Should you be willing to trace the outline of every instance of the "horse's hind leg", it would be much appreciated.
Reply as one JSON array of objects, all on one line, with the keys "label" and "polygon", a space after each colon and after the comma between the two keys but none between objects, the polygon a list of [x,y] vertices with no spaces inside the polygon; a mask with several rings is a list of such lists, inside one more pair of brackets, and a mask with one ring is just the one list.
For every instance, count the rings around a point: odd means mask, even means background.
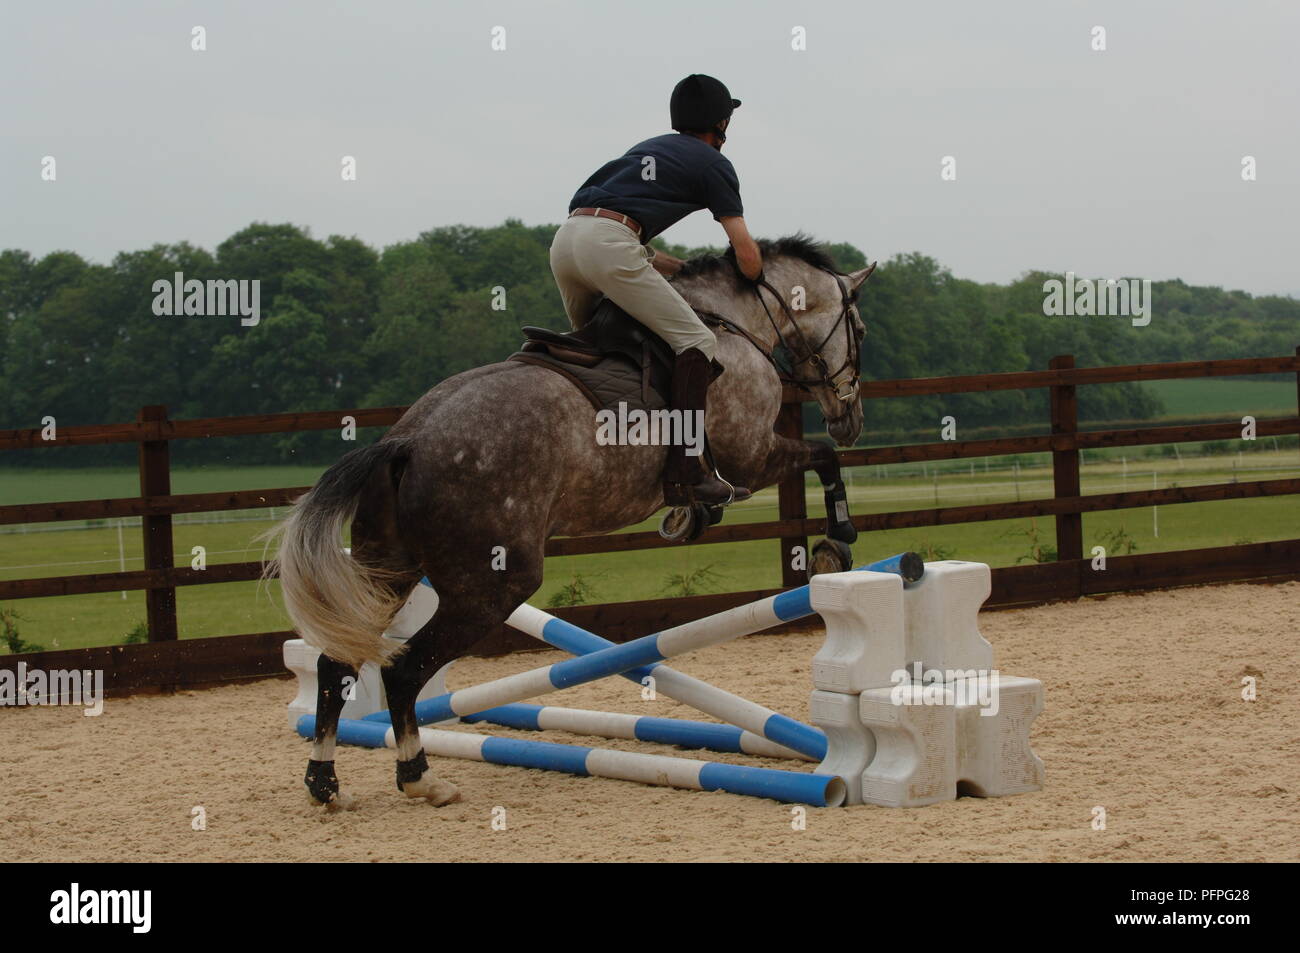
[{"label": "horse's hind leg", "polygon": [[516,554],[515,561],[529,568],[515,569],[508,574],[483,567],[476,577],[468,576],[463,565],[440,572],[438,566],[426,566],[427,577],[436,581],[458,571],[461,577],[446,596],[439,590],[439,606],[433,617],[407,642],[407,651],[382,671],[397,749],[397,786],[407,797],[424,798],[437,806],[460,799],[456,786],[435,776],[428,764],[415,719],[416,696],[431,677],[446,664],[467,654],[481,639],[494,633],[516,607],[537,590],[541,581],[541,559],[527,560]]},{"label": "horse's hind leg", "polygon": [[351,796],[340,792],[334,761],[338,721],[345,702],[345,679],[350,677],[355,681],[357,673],[353,667],[333,660],[322,653],[317,660],[318,690],[313,747],[306,774],[305,783],[309,796],[315,803],[324,805],[331,810],[352,808],[353,804]]},{"label": "horse's hind leg", "polygon": [[[415,561],[409,554],[397,531],[395,512],[395,490],[401,471],[377,467],[357,502],[351,530],[353,558],[369,567],[387,570],[392,575],[384,584],[391,589],[394,602],[399,605],[421,576]],[[334,760],[338,724],[346,699],[347,679],[354,685],[359,674],[353,666],[338,662],[321,653],[317,663],[318,688],[313,748],[306,773],[305,782],[310,798],[330,810],[353,807],[352,797],[340,791]]]},{"label": "horse's hind leg", "polygon": [[416,697],[423,686],[443,665],[461,656],[465,651],[455,651],[452,643],[461,644],[448,631],[448,618],[441,603],[433,617],[407,642],[407,651],[381,672],[392,721],[397,753],[396,777],[398,789],[410,797],[423,797],[438,806],[460,799],[456,786],[438,778],[430,772],[420,738],[414,710]]}]

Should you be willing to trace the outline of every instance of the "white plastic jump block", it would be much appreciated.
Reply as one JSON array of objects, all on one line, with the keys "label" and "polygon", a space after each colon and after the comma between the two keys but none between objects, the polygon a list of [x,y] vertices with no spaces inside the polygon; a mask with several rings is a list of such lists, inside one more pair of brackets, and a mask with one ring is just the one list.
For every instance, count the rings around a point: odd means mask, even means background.
[{"label": "white plastic jump block", "polygon": [[860,694],[859,719],[876,741],[875,756],[864,771],[861,784],[862,803],[894,807],[914,807],[957,798],[955,708],[951,691],[937,686],[930,691],[942,694],[942,704],[915,704],[921,700],[922,686],[910,685],[871,689]]},{"label": "white plastic jump block", "polygon": [[924,578],[905,587],[899,575],[861,571],[816,575],[810,585],[811,606],[825,621],[828,641],[813,659],[813,684],[819,690],[854,693],[894,683],[893,673],[919,662],[923,669],[989,671],[993,665],[992,645],[978,632],[978,611],[991,592],[991,572],[986,564],[950,560],[926,563]]},{"label": "white plastic jump block", "polygon": [[810,703],[811,720],[826,733],[828,752],[814,773],[838,776],[844,780],[846,787],[845,804],[863,804],[862,784],[865,772],[877,753],[876,737],[860,716],[860,694],[813,690]]},{"label": "white plastic jump block", "polygon": [[[899,576],[865,572],[818,575],[810,586],[810,602],[826,623],[827,641],[813,661],[812,721],[826,732],[829,750],[817,773],[836,774],[848,780],[848,804],[869,803],[887,806],[918,806],[956,798],[960,794],[998,796],[1042,789],[1043,765],[1028,745],[1032,721],[1043,708],[1042,682],[994,674],[992,646],[978,632],[978,611],[991,591],[991,573],[985,564],[949,560],[926,564],[924,579],[904,588]],[[945,680],[933,686],[899,681],[901,673],[913,676],[937,669]],[[960,673],[984,676],[986,691],[996,686],[996,705],[982,705],[974,688],[981,683]]]},{"label": "white plastic jump block", "polygon": [[1042,682],[1035,679],[1000,675],[997,714],[992,716],[981,715],[981,706],[973,704],[957,706],[957,756],[956,775],[960,793],[986,797],[1011,795],[1041,790],[1044,782],[1044,764],[1030,747],[1029,737],[1032,723],[1044,708],[1045,694]]},{"label": "white plastic jump block", "polygon": [[813,684],[817,690],[840,693],[858,693],[869,688],[890,684],[892,673],[905,667],[908,660],[904,612],[905,600],[902,578],[896,574],[864,571],[816,575],[810,583],[810,605],[823,617],[827,639],[812,661]]},{"label": "white plastic jump block", "polygon": [[861,718],[876,740],[876,755],[862,776],[862,802],[898,807],[913,807],[956,798],[958,793],[986,797],[1010,795],[1042,789],[1045,767],[1029,746],[1031,721],[1043,710],[1044,694],[1040,680],[998,675],[996,682],[996,709],[984,706],[955,681],[933,686],[907,685],[897,688],[872,689],[861,694]]},{"label": "white plastic jump block", "polygon": [[[317,663],[320,651],[298,638],[284,642],[283,653],[285,667],[296,675],[298,692],[287,708],[288,726],[295,730],[300,717],[305,714],[315,715],[318,688]],[[341,718],[358,719],[376,712],[387,710],[388,706],[379,669],[372,663],[362,667],[342,711]],[[404,642],[417,632],[432,616],[437,607],[437,595],[431,587],[417,585],[407,602],[395,617],[384,637]],[[444,694],[448,665],[439,670],[419,694],[419,700]]]},{"label": "white plastic jump block", "polygon": [[903,591],[906,647],[909,663],[919,661],[924,669],[990,671],[993,666],[993,647],[979,633],[977,613],[991,592],[991,571],[987,564],[954,560],[926,562],[924,577]]}]

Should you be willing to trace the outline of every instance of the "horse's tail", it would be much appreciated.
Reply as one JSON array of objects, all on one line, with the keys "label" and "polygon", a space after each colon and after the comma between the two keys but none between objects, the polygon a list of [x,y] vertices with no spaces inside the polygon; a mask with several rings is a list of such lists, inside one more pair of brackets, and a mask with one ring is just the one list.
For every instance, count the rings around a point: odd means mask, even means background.
[{"label": "horse's tail", "polygon": [[[267,577],[278,569],[286,609],[301,637],[333,660],[355,666],[368,662],[386,665],[403,645],[381,638],[405,598],[393,584],[406,574],[364,564],[343,551],[341,532],[356,512],[360,496],[371,482],[391,488],[397,485],[395,467],[403,465],[410,457],[411,445],[403,438],[385,438],[370,446],[352,450],[324,473],[312,489],[295,503],[289,516],[266,537],[281,536],[278,554],[266,567]],[[376,471],[383,467],[382,482]]]}]

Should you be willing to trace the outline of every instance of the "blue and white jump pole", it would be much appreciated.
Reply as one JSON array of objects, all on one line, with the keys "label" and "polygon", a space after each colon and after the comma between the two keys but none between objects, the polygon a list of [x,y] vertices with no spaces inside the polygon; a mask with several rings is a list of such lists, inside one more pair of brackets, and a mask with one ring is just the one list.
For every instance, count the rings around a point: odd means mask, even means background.
[{"label": "blue and white jump pole", "polygon": [[662,717],[515,703],[494,708],[462,719],[470,724],[482,722],[523,730],[557,731],[670,745],[678,747],[782,759],[806,757],[753,733],[731,725]]},{"label": "blue and white jump pole", "polygon": [[[578,775],[628,780],[653,785],[764,797],[785,802],[832,807],[845,803],[846,784],[839,776],[794,772],[582,746],[504,738],[426,728],[419,729],[423,750],[432,755],[562,772]],[[396,747],[392,726],[372,721],[342,718],[339,723],[338,742],[371,747]],[[305,715],[298,722],[297,732],[305,737],[313,736],[315,716]]]}]

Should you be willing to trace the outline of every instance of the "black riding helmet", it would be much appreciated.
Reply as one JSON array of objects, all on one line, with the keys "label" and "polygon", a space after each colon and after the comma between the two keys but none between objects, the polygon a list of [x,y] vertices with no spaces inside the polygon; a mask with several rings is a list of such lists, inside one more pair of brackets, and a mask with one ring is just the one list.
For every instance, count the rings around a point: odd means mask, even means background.
[{"label": "black riding helmet", "polygon": [[715,78],[702,74],[692,74],[679,82],[673,90],[670,101],[671,128],[680,132],[714,132],[724,142],[725,134],[719,127],[721,123],[732,115],[733,110],[741,105],[740,101],[732,98],[726,86]]}]

